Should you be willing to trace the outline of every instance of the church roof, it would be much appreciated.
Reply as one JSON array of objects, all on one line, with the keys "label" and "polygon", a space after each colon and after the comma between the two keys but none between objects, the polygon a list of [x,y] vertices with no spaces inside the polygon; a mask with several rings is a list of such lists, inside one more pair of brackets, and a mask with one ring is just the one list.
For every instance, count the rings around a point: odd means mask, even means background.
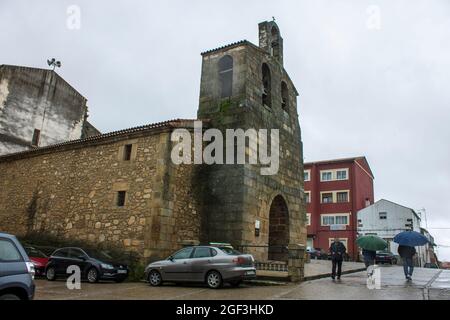
[{"label": "church roof", "polygon": [[252,44],[248,41],[246,40],[243,40],[239,41],[226,45],[213,49],[202,52],[201,55],[205,55],[211,53],[223,50],[227,50],[234,47],[239,47],[237,46]]},{"label": "church roof", "polygon": [[[134,138],[146,133],[154,134],[177,128],[193,128],[193,123],[196,119],[175,119],[162,122],[154,123],[136,127],[115,131],[103,134],[96,135],[81,139],[73,140],[46,146],[11,154],[0,156],[0,162],[4,162],[41,154],[51,153],[55,151],[61,151],[82,148],[88,145],[94,145]],[[204,122],[209,122],[206,120],[201,120]]]}]

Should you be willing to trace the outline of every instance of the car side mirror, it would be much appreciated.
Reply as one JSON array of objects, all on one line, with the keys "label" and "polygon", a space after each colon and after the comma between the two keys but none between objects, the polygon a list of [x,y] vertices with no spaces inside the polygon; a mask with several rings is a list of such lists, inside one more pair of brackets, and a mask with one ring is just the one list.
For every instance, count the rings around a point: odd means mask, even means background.
[{"label": "car side mirror", "polygon": [[173,261],[174,261],[174,260],[173,256],[169,256],[168,260]]},{"label": "car side mirror", "polygon": [[81,255],[77,257],[80,258],[78,259],[85,261],[86,259],[86,257],[82,255]]}]

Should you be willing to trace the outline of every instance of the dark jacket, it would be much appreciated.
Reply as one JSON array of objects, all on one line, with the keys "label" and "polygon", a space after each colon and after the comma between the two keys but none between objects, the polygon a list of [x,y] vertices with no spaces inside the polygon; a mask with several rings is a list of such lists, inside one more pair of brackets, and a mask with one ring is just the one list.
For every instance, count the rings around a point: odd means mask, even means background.
[{"label": "dark jacket", "polygon": [[400,257],[405,258],[412,258],[416,253],[416,249],[413,247],[400,245],[398,248],[398,252],[400,256]]},{"label": "dark jacket", "polygon": [[375,260],[376,258],[376,251],[374,251],[363,249],[362,252],[363,257],[366,259],[371,260]]},{"label": "dark jacket", "polygon": [[343,256],[346,252],[346,248],[342,242],[336,242],[338,243],[333,242],[331,245],[329,250],[331,254],[331,258],[335,260],[342,260],[343,258]]}]

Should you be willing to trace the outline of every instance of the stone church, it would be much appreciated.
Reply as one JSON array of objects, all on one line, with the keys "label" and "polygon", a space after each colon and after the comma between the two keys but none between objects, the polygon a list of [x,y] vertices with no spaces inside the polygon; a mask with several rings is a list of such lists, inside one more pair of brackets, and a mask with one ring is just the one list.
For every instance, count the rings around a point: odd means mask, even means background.
[{"label": "stone church", "polygon": [[21,235],[32,232],[43,232],[71,239],[83,240],[101,245],[105,244],[137,252],[145,260],[163,258],[184,245],[213,242],[228,242],[237,247],[246,247],[259,260],[282,260],[286,258],[278,248],[290,244],[306,244],[306,217],[303,196],[303,161],[301,135],[297,110],[297,91],[283,66],[283,39],[276,22],[259,23],[259,47],[245,40],[202,53],[203,59],[198,117],[206,128],[229,129],[279,129],[280,153],[279,172],[274,175],[261,176],[259,164],[205,165],[187,164],[175,165],[171,159],[171,152],[175,143],[171,139],[171,132],[183,128],[193,132],[194,120],[175,120],[62,142],[7,155],[0,156],[0,231]]}]

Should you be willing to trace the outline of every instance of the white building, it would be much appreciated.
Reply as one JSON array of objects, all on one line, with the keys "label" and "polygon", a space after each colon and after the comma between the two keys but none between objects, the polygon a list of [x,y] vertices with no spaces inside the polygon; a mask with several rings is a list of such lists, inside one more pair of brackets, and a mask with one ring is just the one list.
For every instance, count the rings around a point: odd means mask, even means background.
[{"label": "white building", "polygon": [[[382,199],[367,207],[357,212],[358,220],[358,235],[376,235],[386,240],[389,244],[388,250],[397,255],[398,253],[398,245],[393,242],[393,238],[399,233],[404,231],[411,230],[421,233],[421,217],[412,209],[384,199]],[[417,263],[419,266],[423,266],[426,260],[426,250],[422,247],[417,247]]]}]

